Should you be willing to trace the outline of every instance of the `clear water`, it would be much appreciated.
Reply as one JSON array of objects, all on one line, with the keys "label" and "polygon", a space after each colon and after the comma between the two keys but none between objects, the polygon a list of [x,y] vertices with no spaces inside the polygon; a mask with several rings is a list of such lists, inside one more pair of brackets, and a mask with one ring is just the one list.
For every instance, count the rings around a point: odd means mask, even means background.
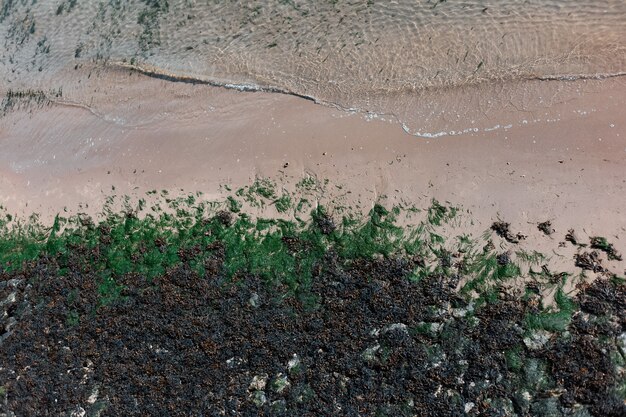
[{"label": "clear water", "polygon": [[[434,0],[274,0],[270,1],[170,0],[45,1],[3,0],[0,12],[0,38],[5,42],[0,57],[1,85],[6,89],[63,84],[77,65],[113,66],[131,63],[169,74],[191,77],[232,86],[247,85],[256,88],[269,88],[314,98],[318,102],[342,108],[393,116],[403,123],[407,131],[415,133],[442,131],[449,133],[473,128],[466,124],[493,108],[542,106],[549,97],[538,97],[532,83],[541,79],[601,78],[626,72],[626,1],[491,0],[475,1]],[[548,96],[577,93],[556,84]]]}]

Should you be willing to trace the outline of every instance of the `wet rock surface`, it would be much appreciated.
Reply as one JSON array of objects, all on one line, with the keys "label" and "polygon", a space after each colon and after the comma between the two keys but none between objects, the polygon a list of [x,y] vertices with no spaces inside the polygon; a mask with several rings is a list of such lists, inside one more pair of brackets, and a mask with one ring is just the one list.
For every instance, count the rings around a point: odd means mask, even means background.
[{"label": "wet rock surface", "polygon": [[343,262],[330,252],[315,275],[309,292],[285,296],[281,288],[269,288],[253,276],[241,275],[229,282],[218,272],[224,254],[217,249],[207,263],[214,267],[202,278],[185,263],[151,280],[134,273],[122,276],[123,289],[116,300],[104,304],[98,294],[98,277],[84,271],[61,270],[53,259],[39,259],[16,272],[0,274],[0,298],[3,328],[0,343],[0,413],[9,416],[107,416],[272,415],[505,416],[626,415],[624,361],[626,322],[626,285],[615,279],[600,279],[581,287],[565,329],[531,329],[529,317],[540,315],[532,295],[516,297],[503,291],[488,301],[468,303],[455,292],[459,277],[431,274],[416,282],[407,279],[414,261],[384,258]]}]

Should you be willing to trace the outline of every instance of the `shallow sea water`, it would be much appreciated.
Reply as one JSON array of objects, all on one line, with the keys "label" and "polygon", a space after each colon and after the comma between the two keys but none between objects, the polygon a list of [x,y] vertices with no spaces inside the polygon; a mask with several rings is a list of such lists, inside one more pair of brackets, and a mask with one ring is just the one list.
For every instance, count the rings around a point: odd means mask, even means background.
[{"label": "shallow sea water", "polygon": [[515,0],[457,1],[447,0],[324,0],[222,1],[176,0],[41,1],[15,0],[3,2],[0,11],[0,38],[4,43],[0,57],[1,88],[6,89],[60,87],[74,76],[73,69],[82,65],[115,66],[122,63],[151,68],[158,72],[206,80],[225,85],[277,90],[310,97],[321,103],[399,121],[412,135],[433,136],[473,131],[475,122],[485,128],[496,128],[524,122],[517,116],[491,121],[485,116],[494,109],[529,110],[531,120],[556,116],[540,114],[543,107],[585,93],[559,80],[590,79],[588,89],[594,90],[594,79],[616,76],[626,72],[626,3],[622,0],[595,1]]}]

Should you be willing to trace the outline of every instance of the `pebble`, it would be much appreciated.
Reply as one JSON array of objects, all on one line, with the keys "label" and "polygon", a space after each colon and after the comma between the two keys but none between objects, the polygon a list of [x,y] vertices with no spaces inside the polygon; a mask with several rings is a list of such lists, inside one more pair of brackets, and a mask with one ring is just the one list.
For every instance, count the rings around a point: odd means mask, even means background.
[{"label": "pebble", "polygon": [[537,330],[527,337],[523,339],[524,344],[531,350],[537,350],[543,347],[549,341],[553,334],[544,330]]},{"label": "pebble", "polygon": [[257,375],[259,376],[254,376],[249,386],[249,390],[262,390],[266,387],[268,376],[266,375]]}]

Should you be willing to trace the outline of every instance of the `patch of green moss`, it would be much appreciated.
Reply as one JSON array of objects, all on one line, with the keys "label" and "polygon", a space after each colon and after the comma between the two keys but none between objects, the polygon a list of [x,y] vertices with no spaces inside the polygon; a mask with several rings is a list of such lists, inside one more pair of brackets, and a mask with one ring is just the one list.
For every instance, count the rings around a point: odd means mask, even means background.
[{"label": "patch of green moss", "polygon": [[553,332],[562,332],[566,330],[571,321],[573,312],[576,310],[576,305],[571,299],[566,296],[560,287],[555,295],[556,309],[550,309],[542,311],[538,313],[531,313],[526,316],[524,324],[526,329],[533,330],[540,329]]},{"label": "patch of green moss", "polygon": [[291,207],[292,203],[291,201],[291,197],[287,194],[283,194],[283,195],[274,201],[274,206],[275,204],[276,210],[280,213],[284,213],[288,211]]},{"label": "patch of green moss", "polygon": [[507,366],[511,371],[517,372],[521,369],[523,365],[522,350],[521,346],[517,346],[514,348],[510,349],[505,352],[505,357]]}]

